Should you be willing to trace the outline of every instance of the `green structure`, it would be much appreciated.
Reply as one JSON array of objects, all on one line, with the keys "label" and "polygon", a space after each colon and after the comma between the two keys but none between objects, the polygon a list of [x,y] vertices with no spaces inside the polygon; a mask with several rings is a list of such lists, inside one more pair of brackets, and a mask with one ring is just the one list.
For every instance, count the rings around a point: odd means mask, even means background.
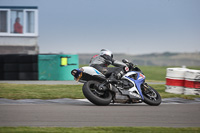
[{"label": "green structure", "polygon": [[38,55],[38,68],[39,72],[38,76],[39,80],[74,80],[74,78],[71,74],[71,70],[75,69],[79,67],[79,64],[78,55]]}]

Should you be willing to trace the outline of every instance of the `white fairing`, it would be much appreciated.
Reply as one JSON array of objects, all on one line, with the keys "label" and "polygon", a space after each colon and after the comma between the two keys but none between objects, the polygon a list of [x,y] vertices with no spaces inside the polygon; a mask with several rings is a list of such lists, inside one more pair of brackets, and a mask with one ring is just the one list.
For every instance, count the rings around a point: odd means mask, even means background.
[{"label": "white fairing", "polygon": [[96,75],[102,76],[105,77],[105,75],[104,75],[96,69],[92,67],[86,66],[88,67],[82,67],[84,73],[86,73],[93,76]]},{"label": "white fairing", "polygon": [[129,77],[128,76],[135,74],[138,74],[136,72],[132,71],[127,73],[122,77],[122,79],[127,77],[125,76]]},{"label": "white fairing", "polygon": [[[130,82],[133,83],[134,86],[128,90],[130,94],[135,96],[141,98],[140,94],[137,88],[136,88],[136,85],[135,82],[132,80],[131,79],[127,78],[129,76],[134,74],[138,74],[137,73],[132,71],[132,72],[129,72],[122,77],[122,79],[126,79],[126,80],[129,80]],[[137,92],[135,93],[135,92]],[[136,94],[137,93],[137,94]]]}]

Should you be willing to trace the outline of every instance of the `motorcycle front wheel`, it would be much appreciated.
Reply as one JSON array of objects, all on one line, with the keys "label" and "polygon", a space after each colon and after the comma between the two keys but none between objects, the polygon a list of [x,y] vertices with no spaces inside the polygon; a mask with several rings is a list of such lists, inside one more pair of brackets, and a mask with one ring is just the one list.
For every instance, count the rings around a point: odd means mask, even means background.
[{"label": "motorcycle front wheel", "polygon": [[109,105],[112,99],[112,95],[111,92],[107,91],[98,91],[97,87],[98,83],[99,85],[100,83],[96,81],[89,81],[85,83],[84,84],[82,88],[83,93],[86,98],[91,102],[96,105],[103,106]]},{"label": "motorcycle front wheel", "polygon": [[144,85],[142,89],[144,100],[145,103],[152,106],[157,106],[161,104],[161,97],[159,93],[152,87],[146,84],[146,88]]}]

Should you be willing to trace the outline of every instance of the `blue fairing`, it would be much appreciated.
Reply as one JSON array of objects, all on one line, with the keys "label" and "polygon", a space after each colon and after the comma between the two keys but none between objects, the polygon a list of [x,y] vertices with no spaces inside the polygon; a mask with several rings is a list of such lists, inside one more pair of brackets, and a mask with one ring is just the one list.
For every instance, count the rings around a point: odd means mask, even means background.
[{"label": "blue fairing", "polygon": [[136,80],[127,76],[126,77],[135,82],[137,88],[143,100],[144,100],[144,99],[141,88],[141,84],[143,84],[145,80],[145,76],[140,73],[140,72],[135,71],[133,72],[137,73],[137,79]]}]

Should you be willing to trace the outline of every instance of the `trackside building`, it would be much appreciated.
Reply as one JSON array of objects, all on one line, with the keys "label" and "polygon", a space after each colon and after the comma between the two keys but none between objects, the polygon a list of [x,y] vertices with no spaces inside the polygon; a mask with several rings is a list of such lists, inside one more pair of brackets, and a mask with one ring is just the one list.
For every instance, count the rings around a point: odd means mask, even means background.
[{"label": "trackside building", "polygon": [[38,7],[32,6],[0,6],[0,54],[37,54],[39,53],[38,42]]},{"label": "trackside building", "polygon": [[0,80],[74,80],[73,76],[71,74],[71,70],[78,68],[79,64],[78,55],[54,54],[39,54],[38,37],[38,7],[34,6],[0,6]]}]

